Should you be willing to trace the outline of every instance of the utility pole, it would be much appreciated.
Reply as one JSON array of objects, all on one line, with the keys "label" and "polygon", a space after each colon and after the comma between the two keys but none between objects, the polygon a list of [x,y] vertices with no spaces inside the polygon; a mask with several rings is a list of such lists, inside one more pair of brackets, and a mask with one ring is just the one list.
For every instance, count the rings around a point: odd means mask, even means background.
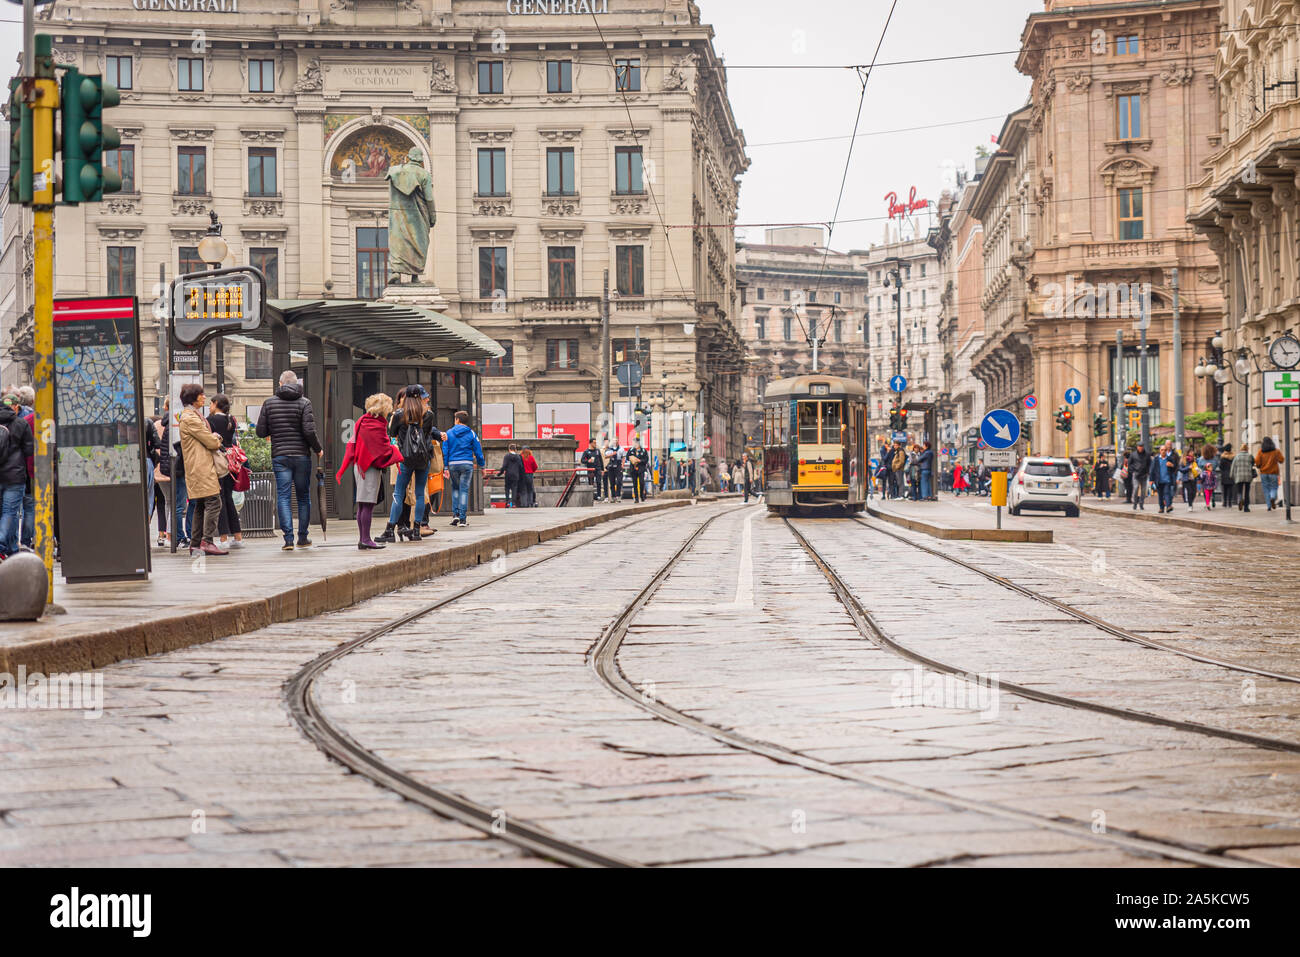
[{"label": "utility pole", "polygon": [[1180,323],[1179,284],[1179,273],[1176,267],[1172,269],[1172,333],[1173,353],[1175,440],[1176,447],[1181,455],[1184,447],[1184,418],[1185,410],[1182,341]]},{"label": "utility pole", "polygon": [[[1150,319],[1149,312],[1150,307],[1149,294],[1145,294],[1140,297],[1140,325],[1139,374],[1140,390],[1143,396],[1149,396],[1147,370],[1147,330]],[[1141,420],[1141,430],[1140,441],[1149,454],[1150,448],[1149,398],[1148,405],[1140,410]]]},{"label": "utility pole", "polygon": [[601,371],[601,416],[607,428],[613,424],[613,417],[610,405],[611,349],[610,334],[610,295],[609,270],[605,269],[603,275],[603,290],[601,316],[601,346],[602,350]]},{"label": "utility pole", "polygon": [[1119,456],[1127,455],[1126,438],[1126,407],[1123,401],[1123,396],[1126,391],[1123,382],[1122,362],[1123,358],[1123,329],[1116,329],[1116,357],[1114,365],[1112,393],[1115,407],[1114,434],[1116,449],[1116,457],[1115,470],[1119,469]]},{"label": "utility pole", "polygon": [[[55,78],[51,36],[41,33],[27,49],[34,52],[34,74],[28,74],[25,93],[33,116],[33,179],[32,206],[34,217],[34,386],[36,394],[35,417],[35,550],[44,563],[48,582],[47,603],[54,603],[54,544],[53,509],[55,401],[53,375],[53,226],[55,198],[54,154],[56,113],[59,103],[59,87]],[[34,7],[32,0],[24,4],[25,35],[30,36]]]}]

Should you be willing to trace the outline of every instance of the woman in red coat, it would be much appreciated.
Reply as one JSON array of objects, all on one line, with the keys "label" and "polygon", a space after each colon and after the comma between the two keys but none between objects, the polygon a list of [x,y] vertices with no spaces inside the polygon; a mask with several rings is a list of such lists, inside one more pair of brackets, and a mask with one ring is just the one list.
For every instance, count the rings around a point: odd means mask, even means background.
[{"label": "woman in red coat", "polygon": [[969,488],[969,484],[963,474],[963,470],[961,464],[956,464],[954,468],[953,479],[953,487],[954,495],[958,495]]},{"label": "woman in red coat", "polygon": [[524,446],[521,451],[525,472],[523,484],[523,491],[524,507],[536,507],[536,494],[534,482],[534,475],[538,470],[538,464],[528,447]]},{"label": "woman in red coat", "polygon": [[370,396],[365,402],[366,413],[356,423],[352,440],[347,445],[344,459],[335,479],[340,482],[345,471],[351,465],[354,469],[360,550],[376,550],[386,547],[372,540],[371,529],[373,514],[379,498],[383,470],[402,461],[402,455],[389,437],[388,420],[393,408],[391,397],[381,393]]}]

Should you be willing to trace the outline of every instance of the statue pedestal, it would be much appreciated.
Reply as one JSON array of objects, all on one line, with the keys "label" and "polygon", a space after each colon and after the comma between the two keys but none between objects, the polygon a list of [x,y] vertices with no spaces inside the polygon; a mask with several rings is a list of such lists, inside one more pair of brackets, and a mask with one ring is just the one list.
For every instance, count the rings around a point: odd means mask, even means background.
[{"label": "statue pedestal", "polygon": [[451,305],[442,295],[438,286],[431,283],[406,283],[404,284],[389,284],[385,288],[380,301],[398,305],[413,306],[437,312],[445,312]]}]

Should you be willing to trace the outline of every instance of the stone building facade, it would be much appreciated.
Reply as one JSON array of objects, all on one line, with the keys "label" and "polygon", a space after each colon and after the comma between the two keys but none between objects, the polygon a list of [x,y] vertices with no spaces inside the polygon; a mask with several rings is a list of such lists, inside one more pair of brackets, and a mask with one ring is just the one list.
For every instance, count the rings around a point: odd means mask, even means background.
[{"label": "stone building facade", "polygon": [[[1297,83],[1297,62],[1300,57],[1300,14],[1294,4],[1268,1],[1223,0],[1223,32],[1211,76],[1219,83],[1221,142],[1208,160],[1206,174],[1189,193],[1189,220],[1206,238],[1215,256],[1228,308],[1223,327],[1228,368],[1224,384],[1225,440],[1236,445],[1282,434],[1281,409],[1264,407],[1260,369],[1272,369],[1267,347],[1282,333],[1300,334],[1300,87]],[[1213,382],[1191,380],[1200,402],[1214,403]],[[1210,342],[1203,335],[1189,342],[1189,350],[1198,356],[1212,357]],[[1242,350],[1246,353],[1244,376],[1234,368]]]},{"label": "stone building facade", "polygon": [[942,446],[957,450],[952,459],[966,463],[974,461],[975,443],[967,440],[968,432],[978,425],[986,411],[984,383],[973,373],[973,359],[984,343],[984,317],[981,305],[983,285],[983,225],[970,213],[983,170],[979,170],[971,180],[959,172],[956,191],[941,198],[939,209],[939,224],[930,232],[929,243],[936,251],[943,277],[939,334],[942,345],[943,384],[939,399],[943,432]]},{"label": "stone building facade", "polygon": [[[901,291],[901,373],[909,382],[903,401],[937,403],[943,390],[943,344],[939,332],[943,306],[944,278],[936,250],[929,245],[924,235],[915,239],[902,239],[891,233],[891,240],[851,254],[857,267],[866,271],[869,278],[869,298],[868,345],[871,351],[869,385],[869,429],[877,441],[888,433],[890,411],[895,395],[889,388],[899,357],[899,295]],[[889,269],[896,267],[902,271],[902,289],[883,284]]]},{"label": "stone building facade", "polygon": [[[40,9],[59,62],[116,80],[123,96],[110,121],[122,130],[120,160],[128,188],[101,203],[57,211],[56,296],[120,293],[154,299],[160,264],[167,278],[201,267],[194,252],[211,208],[219,214],[234,262],[262,266],[272,278],[274,297],[289,300],[373,299],[382,295],[387,277],[387,168],[417,148],[431,174],[438,216],[425,275],[447,300],[446,312],[502,342],[507,356],[484,369],[485,420],[492,435],[585,431],[601,423],[601,311],[605,271],[609,273],[612,352],[639,333],[653,374],[666,371],[716,448],[740,440],[737,377],[714,374],[741,358],[733,233],[739,179],[749,162],[729,104],[725,72],[693,0],[617,0],[551,5],[498,0],[119,0],[61,0]],[[226,369],[236,408],[257,404],[271,391],[269,352],[254,345],[226,344]],[[612,411],[629,428],[633,402],[626,398]],[[22,318],[7,312],[0,321],[11,334]],[[159,359],[145,350],[146,382]]]},{"label": "stone building facade", "polygon": [[761,442],[762,395],[768,382],[813,372],[811,347],[807,339],[813,335],[826,340],[819,348],[819,371],[867,383],[869,350],[863,328],[868,316],[868,275],[857,266],[854,255],[826,250],[823,229],[794,227],[767,230],[765,244],[741,243],[737,252],[737,271],[745,292],[741,328],[747,353],[742,380],[742,419],[745,434]]},{"label": "stone building facade", "polygon": [[[1214,62],[1219,30],[1219,0],[1172,0],[1168,2],[1101,2],[1097,0],[1046,0],[1046,9],[1029,17],[1016,67],[1033,80],[1029,112],[1030,175],[1028,199],[1036,208],[1036,231],[1027,263],[1030,304],[1026,321],[1032,342],[1033,382],[1041,413],[1033,433],[1033,451],[1063,453],[1065,436],[1054,430],[1051,412],[1062,403],[1066,388],[1077,387],[1088,399],[1076,419],[1089,422],[1101,391],[1113,406],[1112,372],[1118,357],[1120,378],[1130,383],[1138,377],[1138,325],[1128,292],[1150,292],[1148,386],[1154,405],[1153,424],[1173,418],[1172,269],[1179,268],[1182,335],[1185,344],[1207,340],[1223,322],[1220,265],[1209,243],[1187,223],[1187,190],[1203,178],[1205,164],[1222,148]],[[1181,357],[1189,413],[1205,407],[1205,396],[1193,389],[1196,349],[1187,344]],[[1115,356],[1116,331],[1125,333],[1125,355]],[[1072,448],[1081,448],[1089,438],[1074,434]],[[1095,289],[1115,290],[1097,297]]]}]

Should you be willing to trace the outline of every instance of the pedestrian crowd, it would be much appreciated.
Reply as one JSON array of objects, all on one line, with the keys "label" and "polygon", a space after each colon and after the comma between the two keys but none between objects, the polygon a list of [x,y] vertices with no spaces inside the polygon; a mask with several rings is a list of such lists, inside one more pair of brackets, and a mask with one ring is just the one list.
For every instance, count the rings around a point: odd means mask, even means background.
[{"label": "pedestrian crowd", "polygon": [[[936,455],[930,441],[923,442],[895,440],[881,445],[874,479],[882,497],[889,499],[907,499],[915,501],[937,501],[937,488],[935,484],[936,464]],[[951,480],[953,491],[957,491],[957,479],[961,478],[966,484],[962,485],[962,491],[970,484],[964,476],[955,473]]]},{"label": "pedestrian crowd", "polygon": [[1279,479],[1284,457],[1272,438],[1266,436],[1259,443],[1259,451],[1252,455],[1247,446],[1235,451],[1230,442],[1220,447],[1209,444],[1180,453],[1168,439],[1152,454],[1141,441],[1132,451],[1117,458],[1118,468],[1113,469],[1106,454],[1100,455],[1095,469],[1094,494],[1103,500],[1122,490],[1125,504],[1131,504],[1133,510],[1145,510],[1147,496],[1154,493],[1158,512],[1173,513],[1178,497],[1192,512],[1199,500],[1208,509],[1235,507],[1242,512],[1250,512],[1252,483],[1259,481],[1266,510],[1273,511],[1279,504]]}]

